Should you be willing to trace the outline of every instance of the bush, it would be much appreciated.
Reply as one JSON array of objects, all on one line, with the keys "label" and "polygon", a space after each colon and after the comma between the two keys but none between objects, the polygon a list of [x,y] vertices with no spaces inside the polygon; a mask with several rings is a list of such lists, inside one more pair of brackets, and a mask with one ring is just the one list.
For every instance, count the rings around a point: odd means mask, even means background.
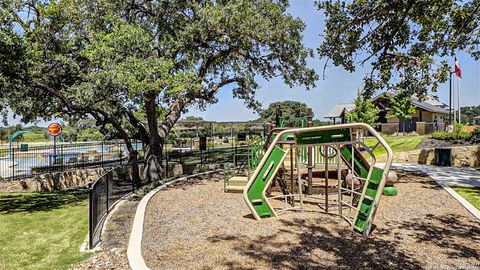
[{"label": "bush", "polygon": [[448,140],[452,137],[450,135],[454,133],[440,132],[436,132],[432,134],[432,138],[439,140]]},{"label": "bush", "polygon": [[471,134],[471,137],[469,139],[471,143],[480,143],[480,131],[477,127]]},{"label": "bush", "polygon": [[480,132],[477,128],[473,132],[469,132],[465,130],[465,126],[461,124],[457,123],[455,123],[453,127],[453,132],[449,133],[445,132],[437,132],[432,134],[432,138],[439,140],[452,141],[462,140],[469,141],[473,143],[477,143],[480,142]]}]

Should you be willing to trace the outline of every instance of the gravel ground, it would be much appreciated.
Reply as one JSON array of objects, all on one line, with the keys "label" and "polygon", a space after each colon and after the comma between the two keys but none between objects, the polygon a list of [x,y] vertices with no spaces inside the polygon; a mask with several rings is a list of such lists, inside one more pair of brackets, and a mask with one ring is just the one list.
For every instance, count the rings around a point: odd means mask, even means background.
[{"label": "gravel ground", "polygon": [[336,216],[323,213],[316,204],[306,204],[306,212],[286,212],[277,219],[273,218],[254,221],[245,204],[241,194],[223,193],[222,175],[206,177],[180,184],[157,193],[148,205],[144,227],[143,254],[148,266],[154,269],[346,269],[354,268],[367,269],[390,269],[394,268],[409,269],[461,267],[465,269],[480,269],[480,223],[426,175],[399,172],[399,195],[395,197],[383,197],[374,223],[377,227],[367,240],[350,231],[347,223]]},{"label": "gravel ground", "polygon": [[111,217],[108,222],[106,230],[102,236],[101,251],[96,253],[73,268],[75,270],[98,269],[116,269],[114,270],[130,269],[127,258],[126,253],[127,248],[134,217],[137,206],[141,198],[137,196],[133,196],[123,203]]}]

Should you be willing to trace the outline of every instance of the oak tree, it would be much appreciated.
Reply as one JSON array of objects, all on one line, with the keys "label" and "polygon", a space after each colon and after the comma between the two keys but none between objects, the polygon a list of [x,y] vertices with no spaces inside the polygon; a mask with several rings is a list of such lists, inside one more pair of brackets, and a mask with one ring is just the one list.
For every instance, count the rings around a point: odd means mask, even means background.
[{"label": "oak tree", "polygon": [[27,122],[39,118],[48,119],[52,117],[94,118],[100,131],[124,140],[131,155],[129,161],[135,161],[136,155],[131,142],[132,137],[140,139],[146,147],[145,171],[150,181],[160,180],[162,173],[161,162],[163,145],[168,133],[184,112],[193,106],[202,108],[217,101],[216,94],[224,88],[232,89],[233,95],[245,101],[246,106],[254,109],[260,107],[255,98],[259,78],[269,80],[279,76],[289,86],[304,85],[308,88],[313,86],[317,76],[306,64],[306,60],[313,52],[302,44],[302,35],[305,25],[300,19],[292,17],[287,11],[288,0],[240,0],[236,1],[212,0],[191,1],[111,0],[60,0],[44,1],[2,0],[0,4],[0,92],[10,108]]},{"label": "oak tree", "polygon": [[325,13],[326,19],[322,42],[318,49],[319,56],[326,58],[325,68],[330,60],[336,66],[340,66],[351,72],[355,71],[358,67],[366,65],[371,68],[369,73],[364,78],[364,96],[370,96],[377,90],[400,91],[409,96],[415,95],[421,99],[431,88],[434,92],[438,89],[438,84],[446,81],[452,68],[453,56],[459,51],[465,51],[478,61],[480,57],[479,45],[480,31],[480,0],[468,1],[445,0],[433,1],[403,0],[362,0],[350,1],[342,0],[330,1],[317,1],[316,6]]}]

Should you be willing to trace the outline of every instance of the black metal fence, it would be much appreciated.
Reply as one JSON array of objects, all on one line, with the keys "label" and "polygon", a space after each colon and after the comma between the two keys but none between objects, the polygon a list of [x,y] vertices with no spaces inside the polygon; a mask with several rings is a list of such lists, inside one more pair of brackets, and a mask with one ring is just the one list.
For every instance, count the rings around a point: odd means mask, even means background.
[{"label": "black metal fence", "polygon": [[[89,208],[89,247],[93,248],[100,242],[103,225],[107,216],[118,200],[136,189],[133,180],[133,168],[134,164],[125,164],[108,171],[94,183],[90,185]],[[233,154],[244,154],[248,153],[248,147],[244,146],[232,147],[214,148],[203,151],[193,150],[194,151],[180,150],[167,151],[163,160],[167,176],[170,174],[169,169],[169,164],[179,164],[183,166],[183,174],[187,175],[193,173],[197,170],[207,170],[209,165],[216,165],[221,166],[225,163],[233,162]],[[137,164],[141,172],[142,163]]]},{"label": "black metal fence", "polygon": [[89,186],[89,248],[92,248],[100,242],[103,225],[108,214],[118,201],[122,198],[135,190],[135,187],[133,179],[133,164],[126,164],[114,168],[108,171],[95,182]]},{"label": "black metal fence", "polygon": [[226,163],[233,163],[234,159],[233,158],[234,154],[245,154],[245,159],[248,152],[248,146],[229,146],[231,147],[211,148],[204,151],[196,150],[178,150],[166,151],[163,162],[166,177],[171,176],[171,172],[173,165],[178,164],[182,165],[183,170],[183,174],[189,174],[194,172],[197,170],[207,170],[210,165],[222,165]]},{"label": "black metal fence", "polygon": [[[33,146],[26,144],[16,144],[10,149],[8,148],[0,149],[0,178],[9,180],[29,177],[40,174],[71,170],[88,167],[114,166],[127,160],[128,152],[124,143],[120,141],[103,141],[101,142],[59,143],[56,145],[49,145]],[[142,143],[134,143],[133,145],[136,150],[142,151]]]}]

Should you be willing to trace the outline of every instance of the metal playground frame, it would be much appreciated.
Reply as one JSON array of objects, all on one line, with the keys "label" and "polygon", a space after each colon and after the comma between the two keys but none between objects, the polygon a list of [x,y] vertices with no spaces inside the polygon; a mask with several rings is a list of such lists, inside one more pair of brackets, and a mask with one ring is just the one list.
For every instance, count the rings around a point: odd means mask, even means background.
[{"label": "metal playground frame", "polygon": [[[305,198],[314,196],[312,187],[313,169],[322,171],[326,211],[328,212],[328,197],[332,189],[336,189],[336,203],[338,214],[349,223],[353,230],[367,237],[370,233],[373,220],[383,191],[393,158],[393,152],[384,139],[369,125],[362,123],[351,123],[328,126],[286,129],[278,132],[272,141],[249,180],[243,191],[244,199],[255,219],[259,220],[265,217],[275,217],[284,210],[298,210],[303,211],[303,203]],[[284,180],[280,181],[283,194],[274,196],[270,196],[272,180],[277,179],[280,168],[285,175],[285,167],[284,163],[288,154],[290,154],[290,166],[291,184],[289,189]],[[376,158],[373,152],[380,145],[386,150],[386,162],[382,168],[376,166]],[[280,209],[273,207],[270,200],[282,199],[292,206]],[[371,148],[365,144],[361,135],[368,133],[377,141]],[[329,185],[329,172],[333,175],[332,170],[329,171],[329,165],[336,170],[336,185]],[[305,150],[308,156],[306,164],[300,160]],[[295,200],[299,201],[299,205],[295,207]],[[365,156],[369,156],[368,160]]]}]

